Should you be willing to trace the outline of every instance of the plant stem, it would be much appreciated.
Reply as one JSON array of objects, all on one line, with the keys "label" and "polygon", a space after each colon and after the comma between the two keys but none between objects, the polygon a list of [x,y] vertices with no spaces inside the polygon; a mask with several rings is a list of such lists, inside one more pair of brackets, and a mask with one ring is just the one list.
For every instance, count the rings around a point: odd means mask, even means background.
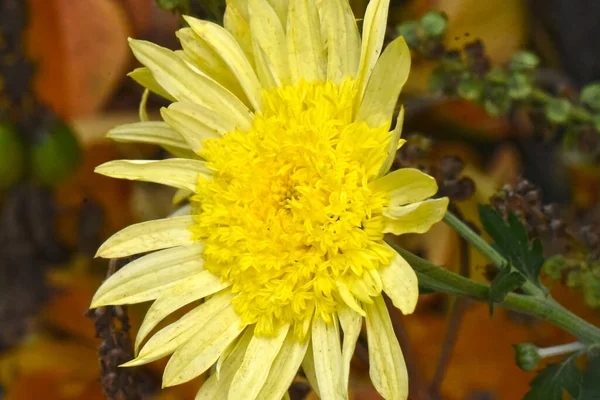
[{"label": "plant stem", "polygon": [[[530,315],[552,323],[570,333],[579,340],[586,344],[600,343],[600,329],[575,315],[550,298],[544,298],[508,293],[504,300],[497,305],[516,311]],[[390,241],[389,243],[394,249],[407,260],[416,272],[421,286],[437,291],[469,298],[480,301],[489,301],[489,286],[475,282],[431,263],[399,247]]]},{"label": "plant stem", "polygon": [[[449,210],[445,215],[443,220],[451,227],[462,237],[474,246],[487,258],[495,265],[499,268],[506,268],[510,263],[479,235],[471,229],[471,228],[452,213]],[[541,289],[527,280],[521,287],[525,293],[538,297],[546,297],[546,293]]]},{"label": "plant stem", "polygon": [[542,359],[543,358],[552,357],[558,355],[567,354],[584,349],[588,346],[580,342],[571,343],[544,348],[539,348],[538,353]]}]

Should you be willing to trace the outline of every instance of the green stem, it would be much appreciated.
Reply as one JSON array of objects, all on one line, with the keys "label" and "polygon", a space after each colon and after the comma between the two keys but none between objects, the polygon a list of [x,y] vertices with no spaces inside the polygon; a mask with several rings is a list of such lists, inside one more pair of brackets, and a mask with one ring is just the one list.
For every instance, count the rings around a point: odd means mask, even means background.
[{"label": "green stem", "polygon": [[[499,268],[506,268],[510,263],[479,235],[475,232],[467,225],[452,213],[449,210],[445,215],[443,220],[461,236],[470,243],[495,265]],[[524,292],[537,297],[546,297],[545,291],[536,286],[527,280],[521,287]]]},{"label": "green stem", "polygon": [[[541,298],[513,293],[509,293],[498,305],[512,310],[533,316],[552,323],[568,332],[582,342],[587,344],[600,343],[600,329],[575,315],[550,298]],[[431,263],[405,250],[390,242],[389,244],[401,255],[406,259],[416,272],[421,286],[437,291],[486,302],[489,298],[489,286],[475,282]]]}]

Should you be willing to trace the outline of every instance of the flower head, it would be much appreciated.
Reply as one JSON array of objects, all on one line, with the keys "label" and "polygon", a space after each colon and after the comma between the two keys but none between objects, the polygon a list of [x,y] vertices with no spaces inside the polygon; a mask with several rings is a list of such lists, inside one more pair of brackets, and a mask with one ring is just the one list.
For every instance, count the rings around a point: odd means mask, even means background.
[{"label": "flower head", "polygon": [[[113,235],[98,251],[99,256],[111,258],[151,252],[127,264],[99,288],[91,307],[153,301],[136,338],[137,357],[126,365],[140,365],[172,354],[162,381],[166,387],[188,381],[216,365],[215,371],[203,385],[197,398],[281,399],[301,365],[322,399],[346,398],[350,360],[365,317],[370,351],[371,378],[378,391],[387,399],[405,399],[408,393],[406,368],[382,295],[384,291],[404,314],[414,311],[418,295],[417,277],[411,267],[383,241],[384,234],[423,233],[443,217],[448,199],[427,199],[438,191],[434,179],[415,169],[402,169],[387,174],[399,144],[403,111],[391,132],[394,107],[409,70],[410,53],[402,37],[393,41],[380,56],[390,0],[372,0],[366,12],[361,39],[347,0],[229,0],[224,27],[187,17],[188,27],[177,32],[184,51],[173,52],[148,42],[131,40],[132,51],[144,66],[131,75],[146,88],[173,102],[161,111],[164,122],[145,121],[115,128],[108,135],[116,140],[158,143],[179,157],[158,161],[115,161],[99,166],[96,171],[109,176],[161,183],[179,188],[177,198],[188,198],[191,206],[183,215],[133,225]],[[150,335],[167,315],[191,303],[197,305],[177,321]]]}]

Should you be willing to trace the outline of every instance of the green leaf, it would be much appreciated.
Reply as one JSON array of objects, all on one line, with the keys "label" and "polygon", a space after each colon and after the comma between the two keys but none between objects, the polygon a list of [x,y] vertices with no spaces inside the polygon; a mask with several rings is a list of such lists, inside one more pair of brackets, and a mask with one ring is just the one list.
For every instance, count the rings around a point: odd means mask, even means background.
[{"label": "green leaf", "polygon": [[494,241],[497,249],[501,255],[509,261],[511,265],[529,281],[538,287],[542,287],[539,278],[539,274],[544,262],[541,243],[536,239],[530,244],[527,233],[525,228],[517,216],[511,212],[508,217],[508,221],[505,221],[500,213],[488,205],[481,205],[479,210],[481,221],[485,230],[491,237]]},{"label": "green leaf", "polygon": [[414,48],[418,46],[419,42],[419,23],[415,21],[408,21],[397,26],[397,31],[398,35],[403,37],[409,46]]},{"label": "green leaf", "polygon": [[571,357],[561,363],[555,364],[550,364],[538,373],[536,377],[530,382],[530,391],[524,396],[523,400],[562,400],[564,392],[567,391],[572,397],[577,398],[579,395],[582,378],[581,373],[575,364],[575,357]]},{"label": "green leaf", "polygon": [[424,34],[428,37],[433,38],[441,37],[446,31],[448,26],[448,20],[446,15],[438,11],[430,11],[424,15],[421,19],[420,24]]},{"label": "green leaf", "polygon": [[530,95],[532,90],[530,79],[528,76],[522,73],[514,73],[509,76],[508,81],[508,92],[509,96],[513,99],[523,99]]},{"label": "green leaf", "polygon": [[546,105],[545,112],[547,117],[551,122],[561,124],[559,123],[564,123],[568,120],[572,106],[570,102],[565,99],[558,98],[556,99],[551,99]]},{"label": "green leaf", "polygon": [[579,395],[578,400],[600,400],[600,356],[595,356],[597,357],[590,358],[584,372],[582,379],[581,389]]},{"label": "green leaf", "polygon": [[600,83],[594,83],[592,84],[586,85],[583,89],[581,93],[581,102],[587,105],[595,111],[600,111]]},{"label": "green leaf", "polygon": [[467,100],[474,101],[478,100],[480,98],[483,91],[484,87],[482,80],[476,77],[468,75],[462,79],[457,88],[457,94],[461,97]]},{"label": "green leaf", "polygon": [[539,63],[539,58],[533,53],[526,51],[522,51],[515,54],[511,59],[509,63],[509,69],[517,71],[522,71],[531,70],[537,67]]},{"label": "green leaf", "polygon": [[489,297],[490,314],[493,314],[493,308],[494,304],[503,301],[508,293],[522,286],[525,281],[525,279],[519,272],[510,270],[509,266],[502,268],[491,283]]}]

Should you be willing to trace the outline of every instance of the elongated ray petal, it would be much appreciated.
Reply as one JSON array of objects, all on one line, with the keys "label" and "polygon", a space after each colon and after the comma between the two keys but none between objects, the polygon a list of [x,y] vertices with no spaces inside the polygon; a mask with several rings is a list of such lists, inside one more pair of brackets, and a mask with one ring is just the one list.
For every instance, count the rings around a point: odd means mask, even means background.
[{"label": "elongated ray petal", "polygon": [[231,285],[226,282],[221,282],[220,278],[214,275],[209,271],[205,270],[195,275],[185,279],[179,284],[164,292],[152,305],[149,309],[139,329],[136,341],[139,343],[151,332],[154,327],[168,315],[182,307],[192,302],[203,298],[209,295],[216,293]]},{"label": "elongated ray petal", "polygon": [[180,217],[168,218],[139,223],[127,227],[116,233],[103,243],[97,252],[96,257],[111,258],[117,258],[162,249],[193,244],[192,235],[188,228],[193,225],[194,221],[192,216],[182,216]]},{"label": "elongated ray petal", "polygon": [[252,40],[250,32],[249,20],[247,6],[247,0],[228,0],[224,15],[223,24],[225,28],[234,36],[242,48],[248,59],[252,64],[254,59],[252,45]]},{"label": "elongated ray petal", "polygon": [[318,382],[320,398],[324,400],[336,400],[343,397],[346,390],[342,387],[342,359],[339,330],[336,318],[333,324],[328,324],[321,318],[317,317],[313,322],[312,327],[312,336],[311,341],[313,349],[313,353],[316,376]]},{"label": "elongated ray petal", "polygon": [[249,4],[250,24],[252,35],[257,72],[263,86],[268,89],[285,85],[290,83],[290,72],[288,62],[287,48],[285,32],[280,20],[274,9],[268,4],[266,0],[249,0]]},{"label": "elongated ray petal", "polygon": [[396,125],[390,136],[390,141],[388,147],[388,154],[381,166],[378,175],[380,177],[386,174],[390,169],[396,156],[397,150],[407,141],[403,139],[400,139],[402,132],[405,111],[403,106],[401,106],[398,116],[396,120]]},{"label": "elongated ray petal", "polygon": [[234,400],[243,398],[254,399],[260,391],[268,376],[272,365],[280,350],[289,330],[289,325],[282,326],[274,337],[253,337],[249,345],[241,365],[233,378],[227,399]]},{"label": "elongated ray petal", "polygon": [[194,191],[196,188],[198,176],[202,176],[206,179],[210,178],[212,171],[208,169],[202,161],[176,158],[161,160],[116,160],[105,163],[95,168],[95,172],[104,175],[116,178],[150,182],[159,183],[177,188],[190,190]]},{"label": "elongated ray petal", "polygon": [[165,369],[163,379],[163,387],[171,386],[186,382],[205,372],[208,368],[216,362],[220,355],[230,343],[238,337],[240,333],[245,329],[240,318],[232,307],[224,309],[222,312],[216,314],[210,323],[205,325],[204,329],[201,330],[177,350],[170,359]]},{"label": "elongated ray petal", "polygon": [[326,68],[325,53],[321,37],[319,16],[317,8],[307,0],[290,0],[289,4],[287,26],[287,44],[292,85],[303,79],[309,82],[316,80],[324,80],[326,76],[325,69]]},{"label": "elongated ray petal", "polygon": [[271,367],[268,377],[258,395],[256,399],[267,400],[278,400],[282,398],[292,383],[305,356],[309,341],[307,340],[300,342],[295,338],[292,330],[290,330],[280,350]]},{"label": "elongated ray petal", "polygon": [[392,116],[402,88],[407,80],[410,69],[411,61],[410,51],[403,37],[400,37],[389,44],[375,65],[373,72],[367,84],[363,99],[357,116],[357,120],[364,121],[370,126],[374,128],[381,126],[392,120]]},{"label": "elongated ray petal", "polygon": [[151,253],[129,263],[108,278],[96,292],[92,300],[91,308],[112,304],[132,304],[156,299],[164,291],[177,284],[183,279],[200,272],[203,268],[202,252],[203,244],[195,244],[190,246],[178,247]]},{"label": "elongated ray petal", "polygon": [[383,282],[383,289],[393,302],[394,306],[401,310],[403,314],[409,314],[413,312],[416,306],[418,299],[418,279],[413,269],[403,257],[397,254],[388,267],[383,268],[379,272]]},{"label": "elongated ray petal", "polygon": [[360,314],[349,308],[344,308],[339,314],[339,318],[343,333],[344,333],[342,351],[342,387],[347,391],[348,385],[351,360],[353,356],[357,341],[361,331],[363,318]]},{"label": "elongated ray petal", "polygon": [[163,146],[175,147],[187,151],[189,147],[179,134],[175,131],[171,129],[167,123],[160,121],[147,121],[128,124],[120,125],[112,129],[107,133],[106,137],[119,142],[130,142],[151,143]]},{"label": "elongated ray petal", "polygon": [[[229,356],[223,361],[219,372],[212,374],[206,382],[204,382],[194,400],[203,400],[226,399],[234,376],[242,363],[249,344],[253,337],[253,329],[247,328],[238,340],[232,344],[234,347]],[[223,358],[223,353],[219,359]]]},{"label": "elongated ray petal", "polygon": [[372,0],[368,4],[363,23],[362,40],[361,55],[358,72],[359,89],[358,98],[361,99],[374,67],[381,52],[387,26],[387,20],[390,0]]},{"label": "elongated ray petal", "polygon": [[301,365],[304,372],[310,384],[310,386],[314,391],[320,398],[320,394],[315,366],[314,357],[314,353],[312,343],[312,341],[309,341],[308,347]]},{"label": "elongated ray petal", "polygon": [[339,84],[348,76],[355,78],[357,73],[360,56],[360,38],[354,16],[347,0],[329,0],[323,2],[322,9],[323,19],[326,26],[326,33],[328,54],[327,71],[327,79]]},{"label": "elongated ray petal", "polygon": [[369,189],[388,193],[390,200],[390,207],[401,206],[421,201],[432,196],[437,192],[438,188],[437,184],[434,178],[417,169],[411,168],[403,168],[394,171],[374,181],[369,184]]},{"label": "elongated ray petal", "polygon": [[385,303],[382,297],[378,296],[372,305],[365,305],[367,314],[366,321],[369,352],[370,376],[374,386],[383,397],[388,400],[406,400],[408,396],[408,376],[405,363],[400,346],[395,335]]},{"label": "elongated ray petal", "polygon": [[346,285],[340,282],[337,282],[338,290],[340,296],[346,305],[364,317],[365,313],[364,311],[360,306],[360,305],[352,293]]},{"label": "elongated ray petal", "polygon": [[[187,313],[177,321],[160,330],[151,337],[142,348],[136,359],[128,362],[126,366],[141,365],[154,361],[174,352],[179,347],[185,343],[208,323],[210,323],[215,315],[227,307],[232,307],[230,303],[234,297],[227,289],[209,298],[202,304]],[[143,340],[138,334],[135,344],[135,349],[137,353]]]},{"label": "elongated ray petal", "polygon": [[156,80],[152,75],[149,69],[145,67],[141,67],[135,69],[128,74],[129,77],[145,88],[158,95],[170,101],[175,101],[175,98],[168,93]]},{"label": "elongated ray petal", "polygon": [[236,126],[249,126],[251,122],[251,112],[241,101],[230,92],[211,78],[205,75],[192,71],[182,59],[171,51],[146,41],[130,40],[130,45],[135,56],[140,62],[148,67],[159,84],[179,101],[197,103],[216,110],[226,109],[236,123]]},{"label": "elongated ray petal", "polygon": [[190,197],[194,192],[189,190],[183,189],[178,189],[173,196],[172,203],[174,204],[178,204],[184,201]]},{"label": "elongated ray petal", "polygon": [[432,225],[440,221],[446,212],[449,201],[447,197],[437,199],[432,199],[408,205],[388,207],[384,212],[385,220],[384,232],[389,232],[398,235],[409,233],[424,233],[428,231]]},{"label": "elongated ray petal", "polygon": [[262,107],[262,103],[261,86],[251,64],[236,40],[227,30],[212,22],[204,21],[188,16],[183,17],[197,35],[206,41],[222,58],[239,81],[247,97],[255,110],[260,111]]},{"label": "elongated ray petal", "polygon": [[212,78],[226,88],[243,101],[248,104],[246,96],[239,82],[220,55],[203,39],[199,36],[190,28],[182,28],[177,31],[176,34],[189,61],[198,69],[208,76]]}]

